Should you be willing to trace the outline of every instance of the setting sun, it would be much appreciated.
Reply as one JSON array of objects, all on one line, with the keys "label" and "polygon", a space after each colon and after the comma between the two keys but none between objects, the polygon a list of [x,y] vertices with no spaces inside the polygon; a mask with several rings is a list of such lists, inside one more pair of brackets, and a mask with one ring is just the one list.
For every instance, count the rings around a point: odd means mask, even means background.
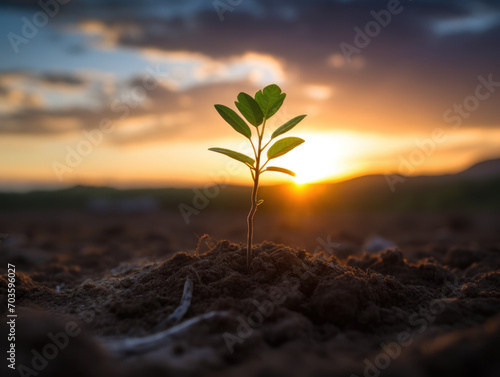
[{"label": "setting sun", "polygon": [[349,147],[354,141],[360,142],[360,135],[338,132],[330,133],[302,133],[299,135],[307,141],[298,148],[296,153],[285,156],[282,159],[283,165],[293,170],[297,175],[294,179],[295,183],[300,185],[319,181],[339,179],[352,174],[352,165],[349,160],[359,155],[356,151]]}]

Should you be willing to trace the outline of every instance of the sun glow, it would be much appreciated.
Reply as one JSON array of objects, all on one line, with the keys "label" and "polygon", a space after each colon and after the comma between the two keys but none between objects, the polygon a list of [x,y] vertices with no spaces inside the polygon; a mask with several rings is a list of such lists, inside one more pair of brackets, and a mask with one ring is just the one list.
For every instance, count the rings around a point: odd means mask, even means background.
[{"label": "sun glow", "polygon": [[292,152],[282,158],[281,165],[294,171],[297,175],[294,180],[296,184],[300,185],[310,183],[326,180],[332,178],[341,178],[352,173],[352,166],[348,162],[349,158],[353,155],[353,136],[335,133],[317,134],[310,133],[298,135],[306,141]]}]

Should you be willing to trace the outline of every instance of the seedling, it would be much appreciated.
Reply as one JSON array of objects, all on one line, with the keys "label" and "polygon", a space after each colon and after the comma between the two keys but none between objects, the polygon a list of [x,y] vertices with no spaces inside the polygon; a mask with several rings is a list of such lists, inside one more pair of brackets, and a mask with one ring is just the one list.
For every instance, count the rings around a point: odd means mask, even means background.
[{"label": "seedling", "polygon": [[281,167],[267,166],[268,162],[287,153],[305,141],[301,138],[295,137],[286,137],[275,142],[267,151],[267,160],[263,163],[262,153],[275,138],[289,131],[304,119],[307,115],[300,115],[286,122],[273,132],[269,141],[265,145],[263,141],[266,121],[270,118],[279,110],[285,99],[286,95],[277,85],[272,84],[257,92],[254,97],[242,92],[238,94],[235,104],[238,110],[251,125],[255,127],[258,139],[257,143],[253,143],[251,129],[243,119],[234,111],[226,106],[218,104],[214,107],[224,120],[237,132],[243,135],[250,141],[254,154],[254,158],[232,150],[221,148],[209,148],[209,150],[220,153],[241,162],[249,167],[253,181],[253,188],[251,196],[251,207],[247,219],[248,232],[247,237],[247,268],[249,268],[252,250],[253,230],[253,220],[258,206],[262,204],[264,200],[257,200],[260,175],[267,171],[277,172],[295,176],[294,172]]}]

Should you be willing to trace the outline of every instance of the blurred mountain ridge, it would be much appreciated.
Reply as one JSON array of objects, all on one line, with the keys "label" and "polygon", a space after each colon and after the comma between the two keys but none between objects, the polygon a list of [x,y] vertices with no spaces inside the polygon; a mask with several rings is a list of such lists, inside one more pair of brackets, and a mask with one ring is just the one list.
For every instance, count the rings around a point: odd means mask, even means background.
[{"label": "blurred mountain ridge", "polygon": [[[371,211],[402,212],[467,210],[476,211],[496,211],[500,209],[500,158],[479,162],[456,174],[417,176],[402,176],[366,175],[335,183],[323,182],[303,186],[299,189],[293,184],[285,184],[260,187],[259,196],[267,202],[258,211],[277,211],[281,212],[300,211],[307,213],[316,212]],[[233,186],[219,187],[218,193],[214,195],[212,190],[207,196],[202,188],[163,188],[119,189],[108,187],[79,186],[57,190],[38,190],[25,193],[16,193],[8,192],[0,193],[0,210],[8,211],[23,210],[83,210],[91,212],[118,212],[127,213],[166,210],[179,210],[180,205],[198,211],[206,209],[229,211],[247,211],[251,188],[242,186]]]}]

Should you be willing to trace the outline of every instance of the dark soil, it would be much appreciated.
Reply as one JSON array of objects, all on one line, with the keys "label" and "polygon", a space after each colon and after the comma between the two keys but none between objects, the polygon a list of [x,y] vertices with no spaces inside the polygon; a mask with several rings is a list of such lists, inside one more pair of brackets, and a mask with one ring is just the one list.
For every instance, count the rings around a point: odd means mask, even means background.
[{"label": "dark soil", "polygon": [[[231,376],[379,376],[499,376],[500,370],[500,243],[488,239],[475,243],[436,242],[417,247],[387,249],[376,253],[363,252],[362,240],[345,232],[337,235],[352,250],[318,250],[314,255],[302,249],[264,241],[255,247],[251,264],[247,271],[245,246],[224,241],[202,240],[197,251],[179,252],[166,258],[160,246],[141,249],[112,240],[131,239],[121,226],[101,230],[107,246],[87,246],[72,253],[59,245],[46,244],[46,252],[17,246],[4,247],[6,262],[17,264],[17,364],[31,368],[40,376]],[[214,311],[226,312],[229,316],[203,321],[169,343],[150,352],[118,358],[107,352],[106,339],[146,336],[155,332],[154,327],[172,313],[179,304],[187,278],[194,282],[193,299],[184,320]],[[54,342],[54,336],[68,331],[68,322],[81,330],[42,367],[32,361],[37,351],[43,354],[46,345]],[[153,246],[169,242],[157,234],[143,242]],[[5,273],[0,279],[0,296],[6,295],[7,282]]]}]

